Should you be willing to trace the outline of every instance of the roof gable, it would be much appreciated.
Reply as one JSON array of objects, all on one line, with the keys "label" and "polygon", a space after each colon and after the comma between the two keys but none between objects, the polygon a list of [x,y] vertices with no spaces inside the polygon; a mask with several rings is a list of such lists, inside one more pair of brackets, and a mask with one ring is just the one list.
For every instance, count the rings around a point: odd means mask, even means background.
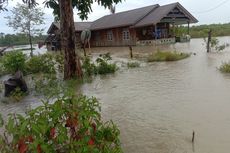
[{"label": "roof gable", "polygon": [[195,23],[199,21],[189,13],[182,5],[177,2],[178,3],[174,3],[166,5],[161,6],[155,9],[155,10],[148,14],[148,15],[135,25],[135,27],[139,27],[148,25],[152,25],[161,22],[161,20],[165,18],[166,17],[173,17],[173,13],[176,13],[174,12],[179,11],[179,13],[183,13],[181,14],[181,18],[182,16],[187,18],[188,22],[193,23]]},{"label": "roof gable", "polygon": [[143,19],[146,15],[159,6],[158,3],[157,5],[153,5],[145,7],[132,10],[118,13],[105,16],[97,20],[92,24],[90,29],[95,30],[105,29],[110,28],[135,25],[139,20]]}]

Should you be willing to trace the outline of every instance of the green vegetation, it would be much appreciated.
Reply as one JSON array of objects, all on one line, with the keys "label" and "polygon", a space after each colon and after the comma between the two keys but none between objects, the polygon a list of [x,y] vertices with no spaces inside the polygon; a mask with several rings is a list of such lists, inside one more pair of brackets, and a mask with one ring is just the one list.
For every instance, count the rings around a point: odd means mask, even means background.
[{"label": "green vegetation", "polygon": [[140,67],[140,63],[136,62],[128,62],[127,65],[128,68],[133,68]]},{"label": "green vegetation", "polygon": [[[218,39],[214,37],[212,37],[210,43],[211,50],[220,51],[224,50],[226,48],[230,46],[228,45],[230,44],[226,43],[220,45],[220,43]],[[205,37],[204,40],[204,41],[206,45],[206,49],[207,47],[207,41]]]},{"label": "green vegetation", "polygon": [[112,59],[109,53],[105,54],[100,54],[98,58],[96,60],[96,64],[91,61],[89,57],[86,57],[83,61],[83,66],[82,64],[83,71],[85,76],[92,76],[93,74],[97,75],[95,74],[103,74],[116,73],[114,72],[118,70],[118,66],[117,68],[116,64],[110,63],[110,62]]},{"label": "green vegetation", "polygon": [[34,56],[28,59],[27,58],[25,54],[24,54],[20,51],[12,51],[2,56],[0,62],[0,71],[1,71],[13,74],[18,70],[22,71],[25,74],[47,73],[55,73],[56,71],[54,66],[56,64],[54,56],[48,53],[46,54]]},{"label": "green vegetation", "polygon": [[[25,34],[21,34],[20,33],[16,34],[7,34],[3,37],[0,37],[0,47],[9,46],[25,45],[29,44],[28,43],[28,38]],[[37,36],[33,36],[32,39],[33,44],[37,44],[40,41],[44,42],[47,36],[45,35],[39,35]]]},{"label": "green vegetation", "polygon": [[54,60],[54,59],[53,55],[52,55],[48,53],[46,53],[46,54],[34,56],[29,59],[26,63],[26,71],[28,74],[45,73],[54,73],[56,72],[55,69],[54,65],[56,64]]},{"label": "green vegetation", "polygon": [[89,57],[85,57],[85,59],[83,61],[82,68],[85,76],[92,76],[93,74],[97,74],[97,69],[95,64],[91,61]]},{"label": "green vegetation", "polygon": [[152,62],[167,61],[175,61],[180,60],[186,58],[190,56],[190,54],[186,53],[181,53],[177,52],[173,51],[175,52],[169,52],[171,51],[165,52],[158,51],[155,53],[150,55],[147,60],[149,61],[147,62]]},{"label": "green vegetation", "polygon": [[226,62],[224,63],[220,66],[219,70],[224,73],[230,73],[230,62]]},{"label": "green vegetation", "polygon": [[2,57],[2,65],[4,70],[9,73],[13,74],[17,71],[19,70],[23,72],[25,71],[25,65],[26,59],[26,55],[19,51],[14,51],[10,52],[6,54]]},{"label": "green vegetation", "polygon": [[98,63],[97,68],[97,72],[98,74],[102,74],[115,73],[115,71],[119,68],[117,68],[116,64],[110,64],[109,61],[112,60],[112,59],[109,53],[105,54],[102,54],[98,56],[100,57],[96,59],[97,65]]},{"label": "green vegetation", "polygon": [[29,152],[73,152],[80,153],[85,152],[118,153],[122,152],[119,138],[120,132],[116,125],[112,121],[108,122],[102,122],[100,114],[100,105],[96,98],[88,98],[84,96],[79,96],[77,97],[73,96],[71,97],[64,97],[57,99],[52,105],[47,101],[43,102],[43,105],[29,111],[23,116],[19,114],[9,114],[8,122],[4,122],[0,114],[0,127],[5,126],[6,131],[5,136],[0,136],[0,152],[6,153],[11,152],[18,152],[22,153]]},{"label": "green vegetation", "polygon": [[[190,27],[190,34],[192,38],[202,38],[207,37],[208,33],[209,30],[212,29],[212,35],[213,37],[224,36],[230,36],[230,23],[226,23],[224,24],[216,24],[204,25],[194,26]],[[187,34],[187,29],[186,25],[185,27],[183,26],[181,26],[176,29],[176,32],[179,37],[180,36],[183,34]]]}]

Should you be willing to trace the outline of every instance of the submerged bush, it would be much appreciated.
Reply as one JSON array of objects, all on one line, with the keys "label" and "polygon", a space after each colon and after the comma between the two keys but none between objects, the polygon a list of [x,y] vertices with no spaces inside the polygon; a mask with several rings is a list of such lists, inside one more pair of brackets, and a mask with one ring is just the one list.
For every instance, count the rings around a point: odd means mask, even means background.
[{"label": "submerged bush", "polygon": [[112,60],[112,59],[109,53],[105,54],[102,54],[98,56],[100,57],[96,59],[97,65],[97,72],[98,74],[102,74],[115,73],[115,71],[119,68],[117,68],[116,64],[110,64],[109,61]]},{"label": "submerged bush", "polygon": [[55,63],[52,55],[47,53],[48,54],[39,55],[31,57],[26,63],[26,66],[27,70],[26,68],[27,73],[31,74],[32,72],[32,74],[39,73],[53,73],[57,72],[55,70],[55,66],[54,68]]},{"label": "submerged bush", "polygon": [[82,68],[84,73],[84,75],[89,76],[94,75],[92,74],[97,74],[97,70],[96,65],[92,62],[91,61],[89,57],[85,57],[83,60]]},{"label": "submerged bush", "polygon": [[84,96],[80,96],[76,97],[64,97],[57,100],[52,104],[43,101],[43,105],[29,111],[23,116],[19,114],[13,114],[9,115],[8,123],[7,121],[5,124],[0,114],[0,127],[5,126],[6,131],[4,136],[0,136],[0,152],[6,153],[11,152],[18,152],[22,153],[31,152],[39,152],[37,153],[46,152],[66,152],[81,153],[85,152],[106,153],[118,153],[122,152],[120,145],[119,135],[120,133],[118,128],[112,121],[103,123],[100,114],[100,105],[96,98],[88,98]]},{"label": "submerged bush", "polygon": [[128,68],[133,68],[140,67],[140,63],[136,62],[128,62],[127,65]]},{"label": "submerged bush", "polygon": [[163,52],[159,51],[157,52],[154,54],[153,54],[148,57],[148,62],[163,61],[175,61],[180,60],[186,58],[190,56],[191,55],[187,53],[171,52]]},{"label": "submerged bush", "polygon": [[9,52],[2,57],[2,66],[4,70],[8,73],[12,73],[12,74],[19,70],[23,72],[25,71],[25,65],[26,59],[26,55],[24,54],[20,51],[13,51]]},{"label": "submerged bush", "polygon": [[226,73],[230,73],[230,62],[226,63],[224,63],[220,66],[219,70],[222,72]]}]

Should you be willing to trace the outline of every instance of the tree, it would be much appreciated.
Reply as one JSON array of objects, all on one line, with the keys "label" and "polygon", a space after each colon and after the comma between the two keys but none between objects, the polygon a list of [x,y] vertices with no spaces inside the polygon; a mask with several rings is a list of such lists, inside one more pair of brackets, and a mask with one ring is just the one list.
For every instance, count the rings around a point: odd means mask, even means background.
[{"label": "tree", "polygon": [[[61,33],[62,49],[64,50],[65,56],[65,58],[64,79],[70,79],[76,76],[79,78],[82,78],[82,73],[80,60],[79,56],[75,53],[75,33],[73,15],[73,8],[76,8],[79,12],[78,14],[82,20],[87,19],[89,13],[92,12],[92,4],[97,1],[98,5],[100,5],[106,7],[104,8],[109,8],[112,4],[116,4],[122,1],[123,0],[94,0],[96,1],[90,0],[47,0],[44,2],[46,6],[51,8],[55,11],[52,12],[60,19],[60,25],[61,25],[60,29]],[[24,3],[28,4],[28,6],[35,6],[37,1],[33,0],[23,0]]]},{"label": "tree", "polygon": [[33,56],[32,41],[32,35],[36,35],[41,33],[44,30],[36,27],[44,23],[44,14],[41,10],[41,8],[31,7],[27,6],[29,5],[21,4],[17,3],[16,7],[15,7],[11,10],[12,14],[12,16],[8,16],[5,18],[9,20],[8,21],[7,25],[11,27],[16,31],[18,31],[27,35],[29,39],[29,42],[31,50],[31,56]]},{"label": "tree", "polygon": [[[78,14],[82,20],[87,19],[89,13],[92,12],[92,5],[94,1],[90,0],[85,0],[81,1],[77,0],[48,0],[46,1],[45,2],[46,6],[54,9],[53,13],[58,17],[60,17],[60,22],[61,28],[60,26],[62,45],[62,49],[64,50],[65,56],[65,58],[64,79],[69,79],[73,77],[73,76],[77,76],[78,78],[82,78],[82,73],[80,60],[79,56],[75,53],[75,30],[73,16],[73,8],[76,8],[79,12]],[[113,3],[117,4],[117,3],[122,1],[120,0],[95,0],[98,4],[104,6],[105,8],[109,8]]]},{"label": "tree", "polygon": [[114,5],[112,5],[109,7],[110,11],[111,14],[115,14],[116,12],[116,6]]}]

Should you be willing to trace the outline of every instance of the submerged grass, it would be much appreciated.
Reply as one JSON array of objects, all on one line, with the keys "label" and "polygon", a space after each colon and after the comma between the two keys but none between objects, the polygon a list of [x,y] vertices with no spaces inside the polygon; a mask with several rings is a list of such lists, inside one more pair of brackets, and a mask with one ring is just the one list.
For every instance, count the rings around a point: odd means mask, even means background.
[{"label": "submerged grass", "polygon": [[140,63],[136,62],[128,62],[127,65],[128,68],[133,68],[140,67]]},{"label": "submerged grass", "polygon": [[166,51],[168,52],[157,51],[159,52],[154,53],[156,54],[152,54],[148,57],[147,61],[148,59],[148,62],[153,62],[168,61],[174,61],[181,60],[190,56],[190,54],[188,53],[184,53],[173,51],[175,52]]},{"label": "submerged grass", "polygon": [[224,73],[230,73],[230,62],[226,62],[224,63],[220,66],[219,70]]}]

